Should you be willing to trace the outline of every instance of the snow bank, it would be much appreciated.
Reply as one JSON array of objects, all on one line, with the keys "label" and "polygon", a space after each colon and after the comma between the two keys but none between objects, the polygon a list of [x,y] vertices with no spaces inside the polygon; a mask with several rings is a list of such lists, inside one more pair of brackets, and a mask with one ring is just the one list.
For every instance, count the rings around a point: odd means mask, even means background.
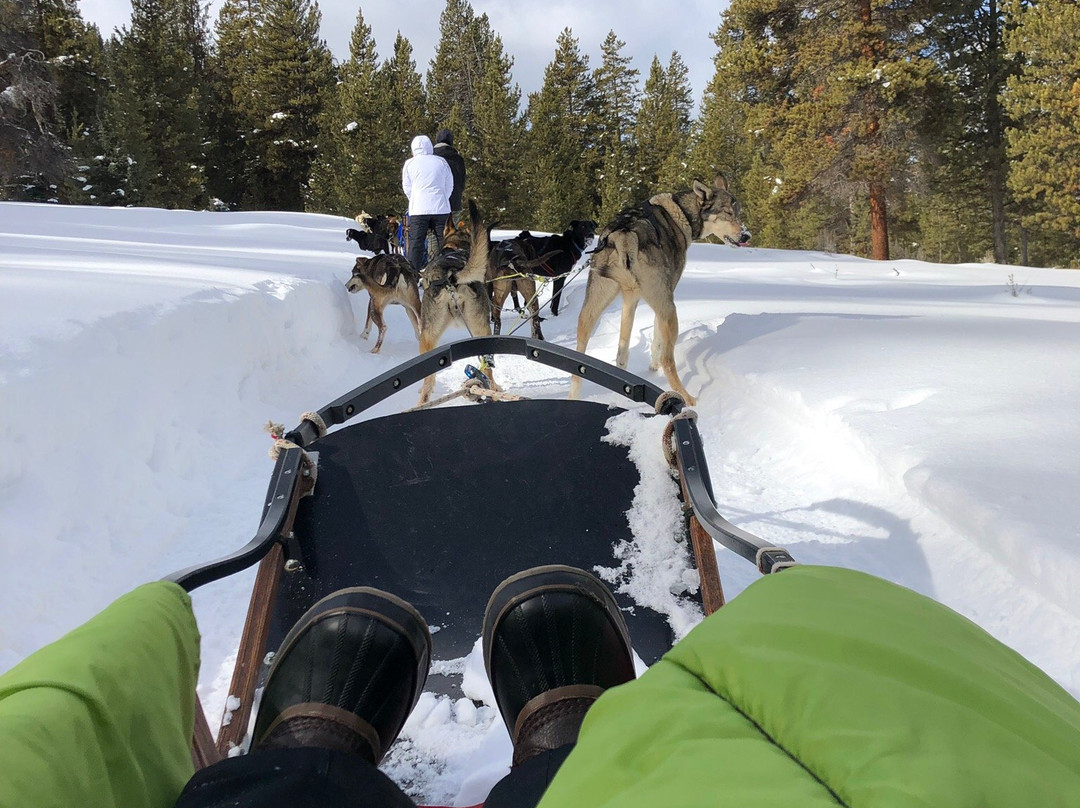
[{"label": "snow bank", "polygon": [[[1080,696],[1080,426],[1075,416],[1080,400],[1080,273],[1029,268],[865,261],[837,255],[694,245],[677,295],[681,328],[677,357],[685,383],[699,398],[699,424],[721,512],[736,524],[790,549],[799,561],[860,568],[923,592],[964,613]],[[0,458],[0,542],[8,562],[0,570],[0,670],[6,669],[141,582],[229,552],[252,537],[271,467],[262,425],[267,419],[287,423],[416,354],[415,338],[403,310],[389,309],[387,341],[377,357],[357,334],[367,301],[343,290],[356,252],[343,238],[348,218],[275,213],[221,214],[0,203],[0,429],[8,441]],[[461,682],[460,696],[425,694],[388,761],[389,774],[426,801],[476,804],[507,767],[510,745],[474,651],[465,660],[440,660],[433,675]],[[658,603],[681,634],[698,616],[680,595],[692,589],[685,566],[649,542],[677,523],[672,486],[658,452],[660,420],[635,413],[613,419],[611,440],[629,445],[644,479],[628,517],[635,539],[610,575],[642,602]],[[213,726],[222,712],[251,580],[250,573],[197,590],[194,601],[204,640],[200,694]],[[496,369],[499,383],[526,396],[565,395],[566,376],[523,359],[505,358]],[[565,313],[543,324],[551,341],[572,347],[585,278],[579,275],[564,292]],[[653,315],[643,306],[632,333],[629,369],[664,384],[648,367]],[[589,353],[610,362],[615,355],[620,309],[613,305],[599,323]],[[721,551],[721,573],[729,599],[758,577],[751,565]],[[371,415],[398,411],[414,404],[415,388],[381,404]],[[440,376],[438,395],[461,382],[459,367]],[[585,392],[602,401],[626,403],[585,383]]]}]

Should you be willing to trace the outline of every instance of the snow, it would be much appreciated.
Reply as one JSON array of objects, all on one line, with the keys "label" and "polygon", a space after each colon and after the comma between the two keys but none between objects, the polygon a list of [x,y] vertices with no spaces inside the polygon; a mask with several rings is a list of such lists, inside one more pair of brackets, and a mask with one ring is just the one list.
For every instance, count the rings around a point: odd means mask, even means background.
[{"label": "snow", "polygon": [[[720,511],[734,523],[790,550],[799,561],[860,568],[913,588],[953,607],[1031,660],[1075,695],[1080,695],[1080,428],[1080,274],[1063,270],[903,261],[873,262],[840,255],[697,244],[679,288],[679,371],[693,394]],[[0,429],[7,439],[0,460],[0,543],[8,556],[0,572],[0,671],[57,638],[132,587],[237,548],[253,535],[271,468],[263,425],[268,419],[287,423],[416,354],[416,339],[402,309],[391,306],[382,354],[358,337],[368,301],[344,290],[356,252],[343,236],[352,219],[289,213],[214,213],[0,203]],[[424,695],[383,768],[414,795],[441,804],[474,805],[506,770],[511,752],[476,650],[463,660],[438,660],[431,675],[461,679],[460,696]],[[655,434],[657,421],[632,414],[612,419],[610,440],[627,444],[644,477],[628,518],[638,542],[621,550],[635,598],[660,602],[679,634],[700,617],[672,596],[692,585],[685,570],[647,541],[678,520]],[[193,598],[204,641],[199,692],[213,727],[228,704],[230,677],[253,572],[198,589]],[[563,396],[567,377],[522,359],[503,358],[496,378],[509,391]],[[565,313],[543,323],[548,339],[571,348],[584,287],[581,274],[564,291]],[[647,370],[654,318],[643,305],[633,329],[629,369],[667,386]],[[609,362],[615,357],[620,309],[613,303],[600,323],[589,352]],[[729,599],[758,577],[752,566],[722,550],[719,563]],[[415,404],[415,388],[374,408],[371,416],[395,412]],[[440,375],[436,396],[461,384],[462,367]],[[625,402],[586,383],[585,395],[622,406]]]}]

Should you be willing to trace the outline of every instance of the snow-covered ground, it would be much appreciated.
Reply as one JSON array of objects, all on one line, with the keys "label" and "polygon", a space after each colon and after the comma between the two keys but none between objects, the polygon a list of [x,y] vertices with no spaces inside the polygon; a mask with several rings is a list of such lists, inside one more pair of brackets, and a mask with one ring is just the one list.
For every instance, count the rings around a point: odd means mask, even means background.
[{"label": "snow-covered ground", "polygon": [[[731,521],[791,550],[798,560],[863,569],[923,592],[968,616],[1080,696],[1080,272],[1016,267],[868,261],[832,254],[694,245],[677,295],[681,332],[677,354],[684,381],[694,394],[720,509]],[[416,354],[416,339],[400,307],[389,310],[389,334],[378,357],[360,337],[367,295],[348,296],[344,287],[356,251],[344,240],[345,218],[299,214],[176,212],[0,203],[0,477],[0,672],[65,632],[135,585],[237,548],[253,534],[270,469],[266,419],[287,423]],[[482,668],[476,655],[442,665],[464,673],[461,699],[425,695],[384,769],[427,802],[477,803],[509,764],[509,741],[494,708],[472,702],[485,696]],[[204,643],[200,695],[214,726],[223,707],[252,574],[198,589],[194,596]],[[567,377],[532,363],[503,359],[497,380],[508,389],[562,395]],[[566,288],[564,313],[543,323],[549,340],[571,347],[585,280],[582,274]],[[647,370],[653,314],[643,305],[637,317],[628,369],[665,384]],[[721,570],[729,599],[758,576],[750,565],[721,550]],[[613,304],[601,322],[589,353],[613,362],[620,308]],[[377,406],[374,416],[412,406],[416,389]],[[436,395],[459,386],[461,369],[440,375]],[[616,399],[586,384],[585,393],[603,401]]]}]

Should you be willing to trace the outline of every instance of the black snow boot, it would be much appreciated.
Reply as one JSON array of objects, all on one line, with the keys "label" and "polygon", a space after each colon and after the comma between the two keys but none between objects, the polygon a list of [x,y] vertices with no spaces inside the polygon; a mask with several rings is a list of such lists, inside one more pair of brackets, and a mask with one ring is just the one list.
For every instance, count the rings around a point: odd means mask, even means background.
[{"label": "black snow boot", "polygon": [[630,639],[625,622],[610,590],[593,575],[574,567],[555,565],[534,568],[508,578],[496,588],[488,603],[484,617],[483,646],[486,670],[499,708],[514,745],[513,766],[517,766],[540,753],[576,742],[586,711],[605,689],[630,681],[635,677]]},{"label": "black snow boot", "polygon": [[360,754],[377,765],[400,731],[424,688],[431,657],[431,638],[426,622],[411,604],[391,594],[369,587],[354,587],[334,592],[311,607],[289,631],[272,663],[255,722],[253,748],[265,749],[303,747],[316,747]]}]

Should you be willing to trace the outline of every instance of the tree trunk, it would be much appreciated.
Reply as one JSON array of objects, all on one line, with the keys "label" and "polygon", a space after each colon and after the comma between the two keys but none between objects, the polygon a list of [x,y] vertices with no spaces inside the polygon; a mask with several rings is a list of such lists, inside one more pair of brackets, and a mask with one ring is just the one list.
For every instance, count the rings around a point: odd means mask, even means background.
[{"label": "tree trunk", "polygon": [[[1006,189],[1006,180],[1004,174],[1004,166],[1001,162],[991,166],[990,177],[990,189],[993,223],[994,247],[994,259],[996,263],[1003,264],[1008,262],[1006,235],[1005,197]],[[1003,148],[999,151],[1004,152]]]},{"label": "tree trunk", "polygon": [[884,184],[878,180],[870,181],[870,206],[872,253],[871,257],[876,260],[888,260],[889,256],[887,218],[887,205]]},{"label": "tree trunk", "polygon": [[996,263],[1006,263],[1008,258],[1007,251],[1005,202],[1006,198],[1007,156],[1005,137],[1005,121],[1001,101],[1007,71],[1004,65],[1003,46],[1001,34],[1001,20],[998,9],[998,0],[989,0],[986,11],[987,17],[987,58],[989,62],[989,78],[984,104],[988,141],[987,162],[994,242],[994,257]]},{"label": "tree trunk", "polygon": [[[889,255],[885,185],[880,179],[871,179],[869,185],[869,193],[871,225],[872,258],[878,260],[888,260]],[[871,113],[868,129],[867,143],[876,149],[880,148],[880,124],[876,113]],[[868,29],[872,22],[872,7],[871,0],[857,0],[860,20]],[[872,62],[876,62],[875,48],[867,35],[862,48],[863,56]]]}]

